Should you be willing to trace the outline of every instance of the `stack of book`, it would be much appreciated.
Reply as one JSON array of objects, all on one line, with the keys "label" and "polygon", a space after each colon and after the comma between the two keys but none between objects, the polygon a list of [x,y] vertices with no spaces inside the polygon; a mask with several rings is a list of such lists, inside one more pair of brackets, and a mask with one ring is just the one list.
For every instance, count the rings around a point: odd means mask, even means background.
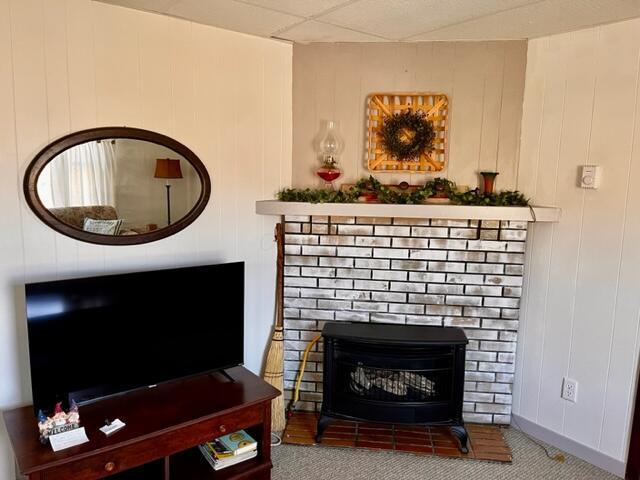
[{"label": "stack of book", "polygon": [[243,430],[242,430],[220,437],[199,446],[200,451],[214,470],[220,470],[253,458],[257,456],[257,443],[248,433]]}]

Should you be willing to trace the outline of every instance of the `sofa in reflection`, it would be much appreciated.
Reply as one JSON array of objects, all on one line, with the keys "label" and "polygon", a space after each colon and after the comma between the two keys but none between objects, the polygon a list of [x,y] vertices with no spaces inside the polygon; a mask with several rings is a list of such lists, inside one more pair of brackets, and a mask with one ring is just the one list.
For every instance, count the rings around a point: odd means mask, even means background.
[{"label": "sofa in reflection", "polygon": [[[50,213],[64,223],[79,229],[83,231],[84,219],[88,218],[96,220],[117,220],[119,217],[115,207],[108,205],[93,205],[91,206],[77,206],[53,208],[49,209]],[[157,225],[149,224],[144,226],[119,230],[121,235],[134,235],[148,232],[157,229]]]}]

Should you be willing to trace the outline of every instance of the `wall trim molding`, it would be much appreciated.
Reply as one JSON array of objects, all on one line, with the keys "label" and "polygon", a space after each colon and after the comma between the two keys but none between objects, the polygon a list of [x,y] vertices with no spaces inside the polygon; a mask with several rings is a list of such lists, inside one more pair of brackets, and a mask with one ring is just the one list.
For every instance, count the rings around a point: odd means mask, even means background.
[{"label": "wall trim molding", "polygon": [[551,445],[598,467],[614,475],[624,478],[626,467],[626,463],[616,459],[585,445],[564,436],[559,433],[539,425],[528,419],[516,414],[512,414],[512,418],[515,422],[512,421],[511,426],[528,434],[535,438]]}]

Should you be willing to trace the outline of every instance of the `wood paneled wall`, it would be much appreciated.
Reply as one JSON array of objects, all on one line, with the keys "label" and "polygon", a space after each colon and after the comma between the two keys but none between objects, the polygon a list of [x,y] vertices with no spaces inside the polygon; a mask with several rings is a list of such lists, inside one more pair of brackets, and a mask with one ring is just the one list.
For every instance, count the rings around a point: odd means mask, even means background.
[{"label": "wood paneled wall", "polygon": [[[526,285],[522,310],[514,413],[622,462],[626,459],[629,427],[634,398],[639,347],[638,331],[640,318],[640,19],[533,40],[529,43],[518,186],[541,204],[553,204],[563,209],[560,223],[534,225],[529,236]],[[598,164],[603,168],[602,184],[598,190],[584,190],[577,186],[579,165]],[[559,398],[563,375],[579,381],[577,404]]]},{"label": "wood paneled wall", "polygon": [[[246,260],[246,329],[253,333],[245,337],[246,364],[258,372],[273,318],[275,248],[273,244],[273,218],[254,215],[255,200],[266,198],[291,181],[291,45],[249,36],[171,18],[85,0],[0,0],[0,408],[30,401],[23,283],[32,281],[183,265]],[[192,226],[170,238],[142,246],[108,247],[86,244],[61,236],[41,223],[27,207],[21,191],[22,176],[33,155],[53,139],[72,131],[103,125],[124,125],[151,129],[178,139],[197,153],[206,165],[212,178],[212,199],[200,218]],[[12,463],[5,435],[0,433],[0,480],[12,478]],[[211,291],[211,321],[225,322],[216,315],[216,291]],[[61,332],[59,342],[74,341],[73,332]],[[52,366],[52,375],[69,370],[73,365]]]},{"label": "wood paneled wall", "polygon": [[[293,186],[319,186],[321,182],[313,173],[319,166],[315,144],[324,120],[337,120],[346,145],[340,159],[345,181],[351,182],[369,174],[364,160],[365,140],[365,104],[368,93],[392,91],[446,93],[450,99],[449,165],[446,170],[435,175],[449,178],[462,185],[478,186],[478,170],[499,170],[497,189],[515,188],[516,180],[526,56],[526,42],[429,42],[414,44],[354,44],[315,44],[294,46],[293,103],[294,112],[293,155]],[[424,184],[425,175],[381,173],[377,176],[385,183],[395,183],[403,180]]]}]

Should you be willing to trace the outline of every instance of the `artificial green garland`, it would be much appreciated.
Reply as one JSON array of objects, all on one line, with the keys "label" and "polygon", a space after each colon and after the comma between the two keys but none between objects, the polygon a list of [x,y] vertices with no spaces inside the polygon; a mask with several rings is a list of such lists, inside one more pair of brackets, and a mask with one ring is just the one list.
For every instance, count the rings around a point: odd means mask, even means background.
[{"label": "artificial green garland", "polygon": [[[379,133],[383,146],[388,153],[399,160],[418,160],[421,154],[432,149],[435,136],[435,130],[432,122],[426,119],[426,114],[422,111],[413,112],[410,108],[400,113],[397,113],[385,119]],[[404,131],[412,132],[413,136],[408,141],[403,139],[400,133]]]},{"label": "artificial green garland", "polygon": [[449,198],[453,204],[462,205],[493,206],[529,206],[529,201],[520,191],[502,191],[497,193],[485,194],[481,193],[478,188],[464,193],[453,193]]},{"label": "artificial green garland", "polygon": [[527,198],[521,193],[517,191],[505,191],[485,195],[477,189],[462,193],[457,193],[455,183],[443,178],[437,178],[427,181],[424,186],[412,191],[405,191],[392,189],[382,184],[372,176],[360,180],[353,186],[348,189],[335,191],[326,189],[284,189],[277,193],[278,200],[288,202],[327,203],[356,203],[363,194],[374,193],[379,203],[394,204],[421,204],[424,200],[437,194],[446,194],[454,205],[507,206],[525,206],[529,205]]}]

